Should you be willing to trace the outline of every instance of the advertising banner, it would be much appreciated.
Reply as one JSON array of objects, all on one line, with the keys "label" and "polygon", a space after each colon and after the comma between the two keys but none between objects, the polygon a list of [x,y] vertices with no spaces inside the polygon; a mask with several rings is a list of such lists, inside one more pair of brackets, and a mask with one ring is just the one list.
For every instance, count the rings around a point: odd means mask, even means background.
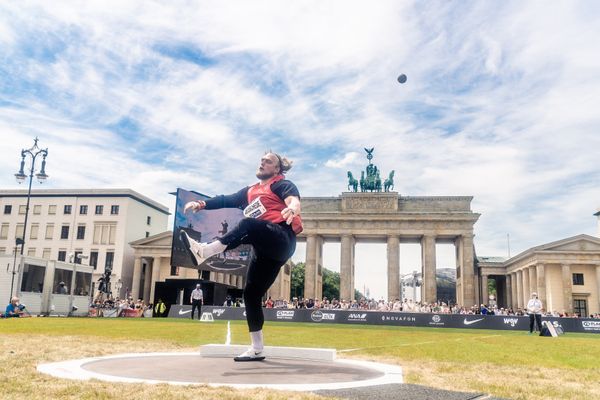
[{"label": "advertising banner", "polygon": [[[378,325],[476,329],[507,330],[518,330],[525,331],[529,329],[529,316],[507,316],[413,313],[366,311],[362,310],[350,310],[272,309],[263,308],[266,321],[302,322],[322,324],[326,323]],[[542,317],[542,321],[546,321],[556,327],[562,328],[564,332],[600,333],[600,319]],[[245,308],[203,306],[202,312],[211,312],[214,320],[245,320]],[[169,317],[176,318],[188,317],[192,307],[188,305],[173,305],[170,310]]]},{"label": "advertising banner", "polygon": [[184,205],[191,201],[205,200],[209,197],[194,192],[178,189],[177,195],[173,234],[171,260],[172,265],[233,274],[244,275],[252,256],[252,247],[248,245],[242,245],[236,248],[213,256],[196,266],[190,253],[191,249],[186,244],[182,235],[186,234],[192,239],[199,242],[210,242],[225,234],[243,218],[242,210],[229,208],[214,210],[202,210],[194,213],[190,211],[184,214]]}]

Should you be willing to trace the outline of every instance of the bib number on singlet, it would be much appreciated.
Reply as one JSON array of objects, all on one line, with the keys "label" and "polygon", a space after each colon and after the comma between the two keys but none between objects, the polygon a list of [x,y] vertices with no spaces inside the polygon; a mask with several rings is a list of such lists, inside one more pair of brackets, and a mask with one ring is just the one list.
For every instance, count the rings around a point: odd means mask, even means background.
[{"label": "bib number on singlet", "polygon": [[260,200],[260,196],[254,200],[244,209],[243,213],[245,217],[250,218],[258,218],[262,215],[267,211],[266,209]]}]

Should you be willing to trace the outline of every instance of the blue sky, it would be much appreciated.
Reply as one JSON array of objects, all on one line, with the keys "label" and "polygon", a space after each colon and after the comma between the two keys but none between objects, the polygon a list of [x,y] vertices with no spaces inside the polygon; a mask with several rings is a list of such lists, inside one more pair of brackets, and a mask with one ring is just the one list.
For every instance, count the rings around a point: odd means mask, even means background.
[{"label": "blue sky", "polygon": [[[12,175],[18,168],[20,148],[29,147],[36,135],[49,150],[46,188],[132,188],[172,208],[175,199],[167,193],[181,187],[213,194],[232,192],[254,180],[255,164],[264,150],[271,148],[292,158],[296,164],[290,175],[305,196],[337,196],[346,188],[346,170],[358,175],[366,163],[363,147],[375,147],[374,161],[384,173],[396,170],[396,190],[403,195],[473,195],[472,211],[483,214],[475,227],[477,252],[481,255],[506,255],[506,234],[510,234],[512,255],[536,245],[582,233],[597,234],[594,213],[600,205],[598,156],[600,117],[598,110],[600,87],[600,3],[593,1],[514,1],[389,1],[367,2],[345,1],[201,1],[37,2],[4,2],[0,6],[0,161],[0,188],[17,188]],[[385,251],[360,245],[356,266],[369,274],[357,274],[357,286],[370,286],[377,295],[385,287],[367,277],[384,275]],[[325,265],[339,263],[336,245],[327,245]],[[407,247],[403,273],[410,271],[418,258]],[[401,72],[409,77],[403,86],[395,80]]]}]

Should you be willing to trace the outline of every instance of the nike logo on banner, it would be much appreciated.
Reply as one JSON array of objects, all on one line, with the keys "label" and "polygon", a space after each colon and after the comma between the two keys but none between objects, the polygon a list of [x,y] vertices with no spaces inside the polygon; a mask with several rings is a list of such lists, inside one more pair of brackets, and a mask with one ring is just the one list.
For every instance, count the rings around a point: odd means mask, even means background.
[{"label": "nike logo on banner", "polygon": [[179,315],[183,315],[191,312],[193,310],[187,310],[185,311],[181,309],[179,311]]},{"label": "nike logo on banner", "polygon": [[483,318],[471,320],[470,321],[465,318],[463,322],[464,322],[464,325],[470,325],[476,323],[485,319],[486,318]]}]

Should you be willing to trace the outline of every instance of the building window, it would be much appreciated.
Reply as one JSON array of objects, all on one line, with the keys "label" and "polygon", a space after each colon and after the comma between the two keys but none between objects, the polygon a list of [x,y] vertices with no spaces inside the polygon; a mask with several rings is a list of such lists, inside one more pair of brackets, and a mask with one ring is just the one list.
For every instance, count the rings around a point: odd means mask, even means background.
[{"label": "building window", "polygon": [[73,263],[76,264],[81,264],[81,258],[77,257],[83,253],[81,250],[78,250],[74,252]]},{"label": "building window", "polygon": [[77,239],[79,239],[81,240],[85,238],[85,225],[81,225],[77,227]]},{"label": "building window", "polygon": [[19,208],[19,213],[20,215],[24,215],[26,212],[26,207],[27,209],[26,205],[20,205]]},{"label": "building window", "polygon": [[179,267],[177,266],[171,266],[170,276],[179,276]]},{"label": "building window", "polygon": [[72,210],[72,205],[65,205],[64,208],[64,214],[71,214]]},{"label": "building window", "polygon": [[68,239],[69,233],[69,225],[63,225],[61,228],[61,234],[60,238],[63,239]]},{"label": "building window", "polygon": [[29,248],[27,252],[27,256],[31,257],[35,257],[36,253],[36,248]]},{"label": "building window", "polygon": [[0,247],[0,254],[7,254],[6,252],[6,248],[4,247]]},{"label": "building window", "polygon": [[116,224],[112,223],[100,223],[94,225],[94,229],[93,244],[115,244],[116,230]]},{"label": "building window", "polygon": [[114,258],[114,252],[107,252],[106,254],[105,265],[105,269],[109,269],[112,270]]},{"label": "building window", "polygon": [[39,224],[33,224],[31,225],[30,234],[30,239],[36,239],[38,238],[39,228]]},{"label": "building window", "polygon": [[47,224],[46,226],[45,239],[51,239],[53,238],[54,224]]},{"label": "building window", "polygon": [[24,225],[20,223],[21,224],[17,224],[15,235],[15,238],[19,238],[23,239],[24,233]]},{"label": "building window", "polygon": [[25,263],[23,271],[23,277],[21,283],[21,291],[26,292],[43,293],[43,284],[45,276],[46,268],[42,266],[33,265]]},{"label": "building window", "polygon": [[102,215],[103,213],[103,206],[101,205],[96,205],[95,210],[95,214],[98,215]]},{"label": "building window", "polygon": [[56,267],[55,272],[53,286],[53,294],[66,295],[70,294],[70,285],[72,280],[73,272],[72,270],[65,270],[57,268]]},{"label": "building window", "polygon": [[4,208],[4,214],[11,214],[12,212],[12,205],[5,205]]},{"label": "building window", "polygon": [[49,205],[48,208],[48,214],[50,215],[54,215],[56,214],[56,210],[57,206],[55,205]]},{"label": "building window", "polygon": [[66,261],[66,250],[59,250],[57,260],[62,262]]},{"label": "building window", "polygon": [[151,216],[147,216],[147,225],[151,225]]},{"label": "building window", "polygon": [[78,270],[75,275],[75,281],[74,294],[78,296],[88,296],[90,292],[90,285],[92,277],[91,273],[82,272]]},{"label": "building window", "polygon": [[9,223],[2,223],[1,227],[0,228],[0,239],[5,240],[8,238]]},{"label": "building window", "polygon": [[119,205],[112,205],[111,208],[111,215],[118,215],[119,213]]},{"label": "building window", "polygon": [[36,215],[40,215],[41,213],[41,207],[43,206],[39,205],[34,205],[33,210],[33,214]]},{"label": "building window", "polygon": [[581,299],[575,299],[573,300],[574,304],[574,312],[578,314],[581,317],[586,317],[588,316],[587,311],[587,300]]},{"label": "building window", "polygon": [[145,235],[146,238],[150,236],[150,232],[147,231],[146,230]]},{"label": "building window", "polygon": [[42,258],[46,259],[50,259],[51,253],[51,249],[49,248],[45,248],[43,249]]},{"label": "building window", "polygon": [[82,215],[86,215],[88,210],[88,206],[86,205],[80,205],[80,214]]},{"label": "building window", "polygon": [[98,251],[91,251],[90,254],[89,265],[93,267],[94,267],[95,270],[97,268],[98,258]]},{"label": "building window", "polygon": [[582,273],[573,273],[573,285],[584,285],[584,274]]}]

